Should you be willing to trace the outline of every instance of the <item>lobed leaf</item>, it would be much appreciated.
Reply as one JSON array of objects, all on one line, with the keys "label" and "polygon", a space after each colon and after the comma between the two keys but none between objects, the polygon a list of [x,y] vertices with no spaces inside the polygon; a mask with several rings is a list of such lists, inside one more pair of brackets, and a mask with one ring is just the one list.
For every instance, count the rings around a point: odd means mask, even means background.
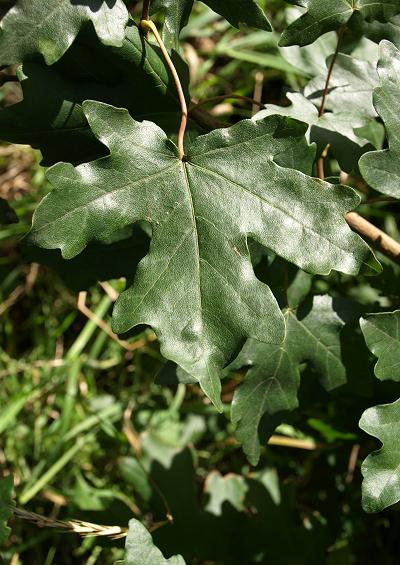
[{"label": "lobed leaf", "polygon": [[249,340],[230,368],[235,369],[245,366],[251,366],[243,383],[236,389],[232,404],[232,421],[238,424],[236,434],[250,462],[254,465],[258,462],[262,446],[280,422],[283,416],[298,406],[297,392],[300,384],[299,364],[307,361],[319,375],[322,384],[328,392],[346,383],[346,373],[341,356],[340,332],[344,326],[344,322],[335,311],[331,297],[326,296],[315,296],[312,301],[306,301],[295,311],[289,309],[285,312],[286,328],[285,339],[281,347],[274,347]]},{"label": "lobed leaf", "polygon": [[8,12],[1,22],[0,35],[0,68],[19,63],[37,54],[42,54],[48,66],[58,61],[71,45],[80,30],[86,23],[91,22],[99,38],[104,44],[118,46],[122,45],[129,16],[127,8],[122,0],[47,0],[43,2],[39,0],[18,0],[17,4]]},{"label": "lobed leaf", "polygon": [[383,41],[380,46],[381,55],[378,66],[378,72],[380,80],[380,86],[374,90],[374,105],[386,128],[390,148],[380,151],[370,152],[362,156],[359,165],[361,173],[368,184],[378,191],[396,198],[400,198],[400,121],[398,109],[400,102],[400,52],[394,45],[387,41]]},{"label": "lobed leaf", "polygon": [[400,310],[390,313],[385,313],[371,314],[361,319],[360,324],[367,345],[371,351],[378,359],[375,369],[375,374],[379,380],[389,380],[400,381]]},{"label": "lobed leaf", "polygon": [[185,561],[180,555],[172,557],[168,559],[164,558],[160,550],[154,545],[151,534],[139,520],[132,519],[129,523],[129,529],[126,541],[126,548],[125,561],[126,565],[181,565],[185,565]]},{"label": "lobed leaf", "polygon": [[364,460],[361,469],[364,480],[362,486],[362,504],[365,511],[370,513],[379,512],[400,501],[400,399],[390,404],[380,405],[366,410],[363,414],[359,424],[361,429],[380,440],[384,444],[382,448],[372,453]]},{"label": "lobed leaf", "polygon": [[333,268],[353,275],[363,266],[368,270],[378,269],[378,265],[370,249],[348,226],[344,218],[345,213],[357,205],[359,198],[351,189],[322,182],[289,167],[310,171],[314,153],[304,140],[304,124],[282,117],[271,117],[259,122],[245,120],[232,127],[198,137],[190,147],[183,162],[176,157],[176,148],[156,125],[150,122],[136,123],[126,111],[100,103],[87,101],[82,105],[93,132],[110,150],[109,156],[75,168],[69,164],[57,164],[47,172],[47,178],[56,187],[35,211],[31,240],[34,244],[51,249],[60,248],[65,259],[76,257],[89,243],[110,237],[115,230],[139,221],[151,223],[152,237],[149,253],[139,264],[133,285],[121,295],[114,308],[113,327],[117,333],[125,333],[138,324],[151,325],[159,337],[163,356],[172,360],[197,379],[208,396],[220,407],[220,373],[248,337],[273,345],[281,343],[284,333],[283,317],[269,288],[258,280],[253,273],[247,240],[249,236],[308,272],[328,274]]}]

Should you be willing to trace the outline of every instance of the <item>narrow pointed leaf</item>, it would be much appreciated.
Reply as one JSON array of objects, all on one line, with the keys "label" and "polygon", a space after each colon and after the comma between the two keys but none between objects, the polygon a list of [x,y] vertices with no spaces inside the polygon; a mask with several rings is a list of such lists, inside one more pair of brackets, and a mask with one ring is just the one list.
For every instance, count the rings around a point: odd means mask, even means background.
[{"label": "narrow pointed leaf", "polygon": [[129,15],[123,0],[45,0],[19,0],[15,6],[10,10],[2,20],[0,32],[0,66],[2,67],[23,62],[27,58],[37,54],[42,54],[47,64],[51,65],[61,58],[72,43],[80,30],[88,22],[92,23],[100,40],[107,45],[122,45],[125,27],[128,21]]},{"label": "narrow pointed leaf", "polygon": [[133,519],[129,523],[129,529],[125,547],[126,548],[125,561],[126,565],[185,565],[184,559],[179,555],[170,557],[169,559],[164,558],[161,551],[155,546],[150,533],[140,521]]},{"label": "narrow pointed leaf", "polygon": [[377,406],[364,411],[359,424],[361,429],[380,440],[384,447],[370,454],[364,461],[361,468],[362,474],[364,478],[362,488],[362,502],[364,510],[370,513],[379,512],[400,501],[400,399],[393,403]]},{"label": "narrow pointed leaf", "polygon": [[380,46],[381,54],[378,67],[378,72],[381,84],[374,92],[374,105],[385,125],[389,142],[389,149],[367,153],[361,159],[359,164],[361,173],[368,184],[381,193],[400,198],[400,118],[398,110],[400,103],[400,51],[389,42],[383,41]]},{"label": "narrow pointed leaf", "polygon": [[375,374],[379,380],[391,380],[400,381],[400,310],[390,313],[382,313],[369,315],[361,319],[360,323],[367,345],[371,351],[378,359],[375,369]]},{"label": "narrow pointed leaf", "polygon": [[91,242],[111,235],[115,230],[142,220],[151,224],[153,232],[149,253],[139,265],[133,285],[121,295],[114,310],[113,323],[116,333],[123,333],[140,324],[152,325],[160,340],[162,353],[197,378],[206,394],[219,406],[220,373],[248,337],[276,345],[282,341],[284,328],[282,315],[270,290],[255,277],[247,244],[248,235],[305,270],[327,274],[333,269],[355,274],[363,265],[367,270],[377,268],[377,263],[367,245],[348,228],[344,214],[356,206],[359,199],[351,189],[313,179],[289,166],[310,170],[314,151],[304,142],[304,124],[282,117],[271,117],[259,122],[246,120],[228,129],[218,130],[195,139],[182,163],[176,156],[176,149],[157,126],[149,122],[136,123],[126,111],[96,102],[85,102],[83,106],[93,132],[110,149],[110,156],[76,168],[67,164],[56,165],[46,173],[56,189],[45,198],[35,213],[31,241],[45,248],[60,248],[65,258],[73,258]]}]

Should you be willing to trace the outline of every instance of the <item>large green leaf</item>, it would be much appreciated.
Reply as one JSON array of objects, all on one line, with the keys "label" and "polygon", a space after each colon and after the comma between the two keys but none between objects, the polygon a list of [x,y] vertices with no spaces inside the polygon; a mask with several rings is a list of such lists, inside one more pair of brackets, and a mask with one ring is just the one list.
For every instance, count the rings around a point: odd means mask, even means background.
[{"label": "large green leaf", "polygon": [[[255,0],[225,0],[222,2],[219,0],[203,0],[210,8],[228,20],[233,26],[238,27],[242,23],[246,24],[250,26],[268,31],[272,29],[263,11]],[[177,48],[179,44],[179,34],[182,28],[187,24],[193,5],[193,0],[154,0],[151,6],[152,14],[162,10],[165,14],[165,18],[163,32],[163,39],[168,48]]]},{"label": "large green leaf", "polygon": [[368,125],[367,119],[346,113],[327,113],[320,118],[316,106],[308,99],[300,93],[288,93],[286,97],[293,103],[288,107],[269,105],[254,116],[255,120],[264,118],[266,116],[275,114],[284,115],[303,121],[309,125],[307,136],[311,142],[316,142],[320,153],[324,150],[327,144],[329,144],[339,163],[341,169],[349,172],[355,168],[360,157],[365,150],[364,147],[369,145],[369,141],[357,135],[356,131]]},{"label": "large green leaf", "polygon": [[[145,41],[136,26],[127,27],[122,47],[118,48],[101,45],[89,30],[80,33],[77,39],[62,59],[49,68],[40,61],[25,63],[20,75],[22,79],[23,101],[0,111],[0,138],[15,143],[29,144],[42,150],[44,164],[49,165],[59,161],[78,163],[85,162],[106,154],[106,150],[92,134],[82,109],[82,102],[87,99],[96,100],[127,108],[136,119],[152,119],[170,135],[178,130],[180,118],[180,108],[175,85],[158,49]],[[182,82],[187,85],[186,68],[181,69]],[[199,128],[190,122],[188,137]]]},{"label": "large green leaf", "polygon": [[13,476],[9,476],[3,479],[0,479],[0,544],[2,544],[7,540],[9,536],[11,531],[9,527],[7,527],[7,520],[11,517],[13,513],[11,508],[13,484]]},{"label": "large green leaf", "polygon": [[89,243],[109,236],[117,229],[141,220],[150,223],[153,231],[149,254],[140,262],[133,285],[121,295],[114,308],[113,325],[116,333],[123,333],[140,324],[152,325],[160,340],[162,353],[197,378],[206,394],[219,406],[220,373],[247,337],[268,343],[281,343],[284,331],[283,318],[271,291],[254,276],[247,241],[248,235],[309,272],[329,273],[333,268],[354,275],[362,267],[375,270],[380,268],[367,245],[347,226],[343,215],[358,204],[359,199],[350,188],[326,184],[289,167],[310,171],[313,160],[313,151],[304,140],[304,124],[282,117],[271,117],[259,122],[246,120],[228,129],[218,130],[196,139],[182,162],[177,157],[177,149],[154,123],[136,123],[125,110],[94,102],[85,102],[83,106],[93,132],[110,149],[110,156],[76,168],[64,163],[56,165],[47,172],[48,179],[56,187],[35,211],[31,241],[45,248],[60,248],[65,259],[76,257]]},{"label": "large green leaf", "polygon": [[346,373],[341,356],[340,333],[345,323],[335,311],[330,296],[317,296],[305,302],[296,311],[289,309],[285,312],[286,326],[285,339],[281,347],[262,344],[253,340],[249,340],[238,357],[231,366],[232,369],[247,366],[251,367],[247,374],[243,383],[235,391],[232,406],[232,421],[238,424],[236,434],[251,464],[257,464],[261,452],[261,448],[285,415],[296,408],[298,404],[297,393],[300,382],[299,364],[306,361],[318,373],[321,383],[327,391],[332,390],[346,383]]},{"label": "large green leaf", "polygon": [[164,558],[161,552],[154,544],[150,533],[140,521],[133,519],[129,523],[129,529],[126,541],[126,550],[125,561],[126,565],[185,565],[185,561],[180,555],[172,557],[168,559]]},{"label": "large green leaf", "polygon": [[45,0],[18,0],[17,4],[10,10],[2,20],[0,34],[0,67],[20,63],[35,54],[42,54],[47,64],[52,66],[68,49],[84,24],[91,21],[98,36],[102,42],[108,45],[122,45],[125,35],[124,30],[128,21],[129,15],[123,0]]},{"label": "large green leaf", "polygon": [[379,61],[378,69],[381,85],[374,92],[374,105],[385,125],[389,142],[389,148],[381,151],[367,153],[361,158],[359,166],[362,174],[367,183],[378,191],[400,199],[400,119],[398,110],[400,102],[400,51],[388,41],[382,41],[381,46],[381,57]]},{"label": "large green leaf", "polygon": [[368,21],[376,20],[381,21],[387,21],[400,12],[400,6],[398,1],[394,0],[354,0],[309,0],[305,3],[308,10],[299,18],[289,25],[283,33],[280,41],[280,45],[285,46],[297,44],[298,45],[306,45],[312,43],[322,35],[327,32],[337,30],[343,25],[348,24],[350,20],[362,18]]},{"label": "large green leaf", "polygon": [[391,404],[380,405],[366,410],[362,415],[359,425],[364,431],[380,440],[383,444],[382,448],[370,454],[364,461],[361,468],[364,479],[362,487],[362,502],[365,512],[379,512],[400,501],[400,399]]},{"label": "large green leaf", "polygon": [[381,380],[391,380],[400,381],[400,310],[390,313],[371,314],[361,319],[360,323],[367,345],[371,351],[378,359],[375,369],[375,375]]}]

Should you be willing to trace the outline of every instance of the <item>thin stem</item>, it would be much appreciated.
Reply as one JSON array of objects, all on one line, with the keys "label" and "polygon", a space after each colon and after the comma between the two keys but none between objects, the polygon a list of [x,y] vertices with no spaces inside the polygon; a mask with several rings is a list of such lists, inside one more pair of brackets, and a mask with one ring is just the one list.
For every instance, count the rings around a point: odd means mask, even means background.
[{"label": "thin stem", "polygon": [[[333,70],[338,56],[343,38],[346,28],[345,26],[342,26],[338,33],[338,38],[336,48],[331,60],[328,70],[327,76],[323,93],[322,98],[321,105],[319,111],[319,117],[323,116],[325,112],[326,104],[329,91],[330,82],[332,77]],[[324,180],[325,176],[324,167],[324,162],[325,156],[322,154],[317,163],[317,174],[320,179]]]},{"label": "thin stem", "polygon": [[190,109],[190,114],[194,110],[202,106],[207,104],[221,101],[227,99],[236,99],[246,101],[253,105],[256,105],[260,107],[264,107],[263,103],[257,100],[250,97],[234,94],[227,94],[223,95],[217,96],[203,100],[193,105]]},{"label": "thin stem", "polygon": [[167,64],[170,70],[175,82],[180,102],[182,117],[178,137],[179,160],[183,160],[184,154],[184,137],[187,125],[188,117],[188,112],[187,105],[179,76],[157,29],[154,23],[149,20],[142,20],[139,25],[143,31],[152,31],[158,43]]},{"label": "thin stem", "polygon": [[382,253],[397,263],[400,263],[400,243],[393,239],[387,234],[372,224],[367,220],[355,212],[348,212],[345,217],[347,222],[352,229],[364,237],[368,242]]},{"label": "thin stem", "polygon": [[141,20],[149,20],[150,14],[150,0],[143,0],[143,3]]},{"label": "thin stem", "polygon": [[323,116],[325,112],[326,102],[329,90],[329,87],[333,71],[334,66],[336,62],[339,52],[343,38],[344,34],[346,30],[345,26],[342,26],[338,33],[338,37],[336,49],[330,63],[326,80],[322,98],[321,106],[319,112],[319,117]]}]

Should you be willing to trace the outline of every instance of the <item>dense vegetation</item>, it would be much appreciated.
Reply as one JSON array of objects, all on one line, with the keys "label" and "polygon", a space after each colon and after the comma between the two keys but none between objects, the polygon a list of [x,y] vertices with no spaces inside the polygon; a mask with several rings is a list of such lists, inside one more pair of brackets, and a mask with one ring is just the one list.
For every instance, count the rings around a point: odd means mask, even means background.
[{"label": "dense vegetation", "polygon": [[0,60],[0,445],[0,563],[39,565],[99,564],[158,565],[398,564],[399,559],[400,441],[400,236],[398,222],[400,187],[400,4],[399,0],[223,0],[157,0],[141,2],[114,0],[20,0],[1,3]]}]

